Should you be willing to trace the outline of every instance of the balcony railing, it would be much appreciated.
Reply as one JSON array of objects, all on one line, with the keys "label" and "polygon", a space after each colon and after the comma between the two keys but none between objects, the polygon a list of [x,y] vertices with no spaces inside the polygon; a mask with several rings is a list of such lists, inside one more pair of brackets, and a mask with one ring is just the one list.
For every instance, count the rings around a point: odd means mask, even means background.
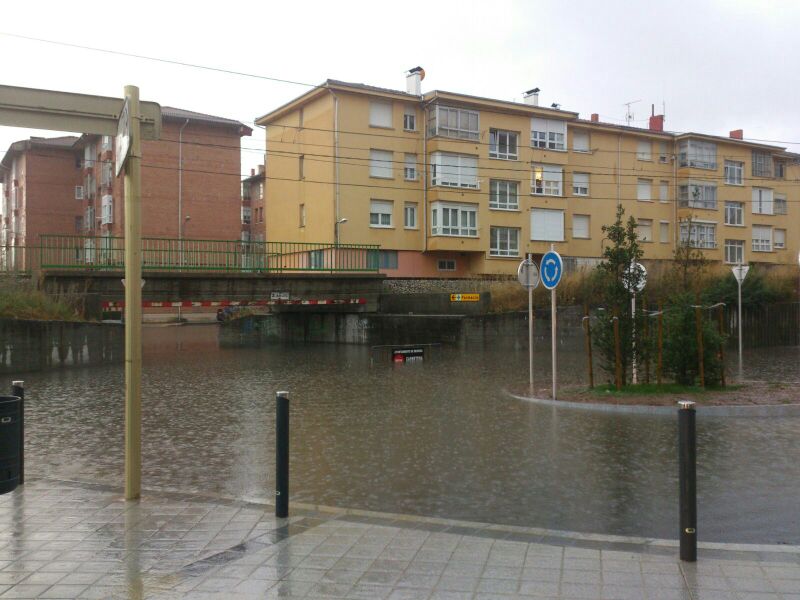
[{"label": "balcony railing", "polygon": [[[293,242],[268,242],[216,240],[185,240],[162,238],[142,238],[142,269],[146,271],[171,271],[284,272],[378,272],[379,245]],[[35,262],[43,268],[57,269],[120,270],[124,269],[124,238],[118,237],[75,235],[41,235],[39,246],[31,249],[37,256]]]}]

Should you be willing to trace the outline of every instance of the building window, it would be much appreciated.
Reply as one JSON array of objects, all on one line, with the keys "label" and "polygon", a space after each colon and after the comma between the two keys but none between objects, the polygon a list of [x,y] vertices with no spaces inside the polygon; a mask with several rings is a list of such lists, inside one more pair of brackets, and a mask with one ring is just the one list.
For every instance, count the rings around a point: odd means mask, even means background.
[{"label": "building window", "polygon": [[370,200],[370,227],[384,228],[388,228],[392,227],[393,201],[375,200]]},{"label": "building window", "polygon": [[578,130],[573,130],[573,151],[578,152],[589,152],[590,148],[589,137],[588,131]]},{"label": "building window", "polygon": [[637,146],[637,160],[646,161],[652,161],[652,142],[649,140],[639,140]]},{"label": "building window", "polygon": [[241,209],[241,220],[242,224],[250,224],[252,216],[252,211],[251,207],[244,207],[244,205]]},{"label": "building window", "polygon": [[404,112],[403,129],[407,131],[416,131],[416,112],[413,107],[405,106]]},{"label": "building window", "polygon": [[404,208],[404,227],[408,229],[418,229],[417,220],[417,203],[405,203]]},{"label": "building window", "polygon": [[265,183],[261,182],[258,185],[258,198],[259,200],[263,200],[264,194],[264,184]]},{"label": "building window", "polygon": [[660,202],[665,203],[669,201],[669,182],[662,180],[659,187],[659,198]]},{"label": "building window", "polygon": [[659,163],[666,164],[669,160],[668,147],[667,142],[661,141],[663,142],[659,142]]},{"label": "building window", "polygon": [[737,185],[743,185],[744,162],[725,160],[724,165],[724,179],[726,184]]},{"label": "building window", "polygon": [[431,108],[429,119],[429,129],[432,136],[441,136],[462,139],[475,140],[479,140],[479,113],[475,111],[441,106],[438,105]]},{"label": "building window", "polygon": [[74,198],[78,200],[83,200],[84,198],[84,187],[80,185],[79,186],[75,186],[74,191]]},{"label": "building window", "polygon": [[378,268],[384,270],[393,270],[398,268],[398,252],[395,250],[380,250],[378,258]]},{"label": "building window", "polygon": [[404,161],[404,179],[408,181],[417,181],[417,154],[412,154],[406,153]]},{"label": "building window", "polygon": [[646,242],[652,242],[653,240],[652,231],[653,223],[652,219],[641,219],[641,218],[637,220],[637,231],[638,237],[641,241]]},{"label": "building window", "polygon": [[94,229],[95,225],[95,210],[93,206],[88,206],[85,211],[84,222],[84,226],[85,230],[89,231]]},{"label": "building window", "polygon": [[773,205],[773,190],[764,188],[752,188],[752,214],[765,214],[770,215],[774,214]]},{"label": "building window", "polygon": [[478,160],[476,156],[472,156],[439,152],[434,152],[431,156],[431,179],[432,185],[437,186],[478,189],[478,180],[477,176]]},{"label": "building window", "polygon": [[637,200],[642,201],[651,201],[652,179],[637,179]]},{"label": "building window", "polygon": [[555,165],[538,165],[534,164],[532,172],[532,194],[537,195],[562,196],[563,191],[563,168]]},{"label": "building window", "polygon": [[75,216],[74,219],[74,231],[77,233],[81,233],[83,230],[83,217],[81,216]]},{"label": "building window", "polygon": [[101,151],[107,151],[112,149],[112,137],[107,135],[103,135],[101,139]]},{"label": "building window", "polygon": [[775,249],[786,249],[786,229],[777,229],[777,228],[773,230],[774,235],[773,244]]},{"label": "building window", "polygon": [[303,181],[304,177],[304,155],[299,155],[298,162],[298,179]]},{"label": "building window", "polygon": [[470,237],[477,237],[477,205],[437,201],[432,204],[431,235]]},{"label": "building window", "polygon": [[578,196],[589,196],[589,173],[573,173],[573,195]]},{"label": "building window", "polygon": [[708,142],[703,142],[695,140],[682,140],[679,145],[679,165],[683,167],[689,167],[713,170],[717,168],[716,156],[717,152],[716,144]]},{"label": "building window", "polygon": [[726,238],[724,246],[724,262],[730,264],[741,264],[744,260],[744,240],[727,240]]},{"label": "building window", "polygon": [[768,226],[753,225],[752,230],[752,250],[755,252],[768,252],[772,251],[772,228]]},{"label": "building window", "polygon": [[489,207],[493,209],[504,210],[519,210],[518,193],[518,183],[512,181],[490,180],[490,190]]},{"label": "building window", "polygon": [[716,209],[717,205],[717,191],[716,186],[699,183],[692,183],[690,184],[684,184],[679,186],[679,207],[685,207],[707,209]]},{"label": "building window", "polygon": [[774,214],[787,214],[787,196],[784,194],[774,194]]},{"label": "building window", "polygon": [[572,220],[572,237],[579,239],[590,239],[590,215],[573,215]]},{"label": "building window", "polygon": [[393,154],[391,151],[372,149],[370,151],[370,177],[393,179],[393,170],[392,166]]},{"label": "building window", "polygon": [[113,166],[110,162],[106,162],[102,164],[101,175],[101,185],[105,187],[112,187],[113,183]]},{"label": "building window", "polygon": [[101,224],[113,224],[113,197],[110,195],[103,195],[101,201]]},{"label": "building window", "polygon": [[373,101],[370,101],[369,125],[373,127],[392,128],[392,103],[383,101]]},{"label": "building window", "polygon": [[770,154],[764,152],[752,151],[752,175],[756,177],[772,177],[772,168],[773,162]]},{"label": "building window", "polygon": [[306,214],[305,205],[304,203],[299,205],[299,227],[303,228],[304,227],[306,226]]},{"label": "building window", "polygon": [[774,160],[774,166],[775,178],[781,179],[785,179],[785,172],[786,162],[779,160]]},{"label": "building window", "polygon": [[660,224],[660,243],[669,243],[670,239],[669,234],[669,222],[661,221]]},{"label": "building window", "polygon": [[324,262],[325,254],[323,250],[313,250],[309,252],[309,265],[311,269],[324,269]]},{"label": "building window", "polygon": [[725,224],[728,225],[743,226],[743,202],[725,201]]},{"label": "building window", "polygon": [[251,236],[249,231],[246,230],[241,232],[241,241],[244,242],[248,242],[251,240]]},{"label": "building window", "polygon": [[489,140],[489,154],[490,158],[495,158],[509,160],[516,160],[518,157],[518,133],[495,129],[491,129]]},{"label": "building window", "polygon": [[456,261],[452,259],[439,259],[437,262],[437,271],[456,271]]},{"label": "building window", "polygon": [[680,223],[680,242],[691,247],[707,249],[712,249],[716,247],[716,238],[715,236],[716,224],[712,223],[704,223],[693,222],[689,223]]},{"label": "building window", "polygon": [[567,125],[565,121],[548,119],[544,119],[537,117],[531,118],[531,147],[538,148],[556,150],[566,150]]},{"label": "building window", "polygon": [[564,241],[564,210],[534,208],[531,212],[531,240],[536,241]]},{"label": "building window", "polygon": [[490,256],[500,256],[504,257],[513,256],[519,256],[519,229],[507,227],[490,227]]}]

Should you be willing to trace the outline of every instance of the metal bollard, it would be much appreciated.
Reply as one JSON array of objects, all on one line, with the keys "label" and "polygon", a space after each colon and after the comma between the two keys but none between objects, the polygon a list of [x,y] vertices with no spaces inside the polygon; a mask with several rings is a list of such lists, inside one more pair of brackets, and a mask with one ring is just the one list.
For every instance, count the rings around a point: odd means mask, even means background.
[{"label": "metal bollard", "polygon": [[288,516],[289,496],[289,392],[279,390],[276,394],[276,490],[275,515],[279,518],[284,518]]},{"label": "metal bollard", "polygon": [[691,401],[679,401],[678,419],[679,441],[679,480],[680,498],[679,502],[680,522],[680,560],[690,562],[697,562],[697,532],[696,469],[696,420],[695,403]]},{"label": "metal bollard", "polygon": [[19,449],[19,478],[18,480],[20,485],[24,484],[24,457],[25,441],[24,404],[24,381],[20,380],[12,381],[11,394],[20,398],[19,420],[20,426]]}]

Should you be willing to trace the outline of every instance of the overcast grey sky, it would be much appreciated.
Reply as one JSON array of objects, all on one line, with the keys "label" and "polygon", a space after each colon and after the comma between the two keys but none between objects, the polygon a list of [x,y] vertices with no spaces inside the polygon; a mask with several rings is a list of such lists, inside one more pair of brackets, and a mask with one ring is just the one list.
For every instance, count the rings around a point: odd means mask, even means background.
[{"label": "overcast grey sky", "polygon": [[[404,89],[404,71],[419,64],[427,70],[423,90],[439,89],[517,101],[524,90],[539,86],[543,105],[555,102],[586,117],[597,111],[605,121],[624,122],[625,101],[642,100],[632,107],[639,126],[644,125],[652,104],[666,103],[666,129],[727,135],[730,129],[744,128],[746,138],[796,142],[788,148],[800,152],[800,115],[797,110],[800,2],[792,0],[711,0],[639,2],[611,0],[443,1],[384,3],[373,1],[236,2],[138,2],[138,10],[125,12],[122,2],[81,2],[45,1],[4,4],[0,31],[195,63],[314,84],[333,78]],[[252,120],[305,91],[307,87],[199,70],[0,36],[4,84],[118,96],[126,84],[139,85],[142,99],[240,120],[252,126]],[[263,152],[264,131],[258,130],[243,142],[243,173],[258,163]],[[4,151],[13,140],[50,133],[0,127],[0,148]]]}]

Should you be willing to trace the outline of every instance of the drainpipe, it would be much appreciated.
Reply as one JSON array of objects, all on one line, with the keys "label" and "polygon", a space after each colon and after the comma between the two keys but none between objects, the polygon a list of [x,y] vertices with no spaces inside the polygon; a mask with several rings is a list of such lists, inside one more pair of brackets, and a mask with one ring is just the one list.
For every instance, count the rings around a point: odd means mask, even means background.
[{"label": "drainpipe", "polygon": [[677,249],[679,237],[678,210],[678,198],[677,175],[677,160],[676,143],[673,139],[673,150],[672,154],[673,170],[673,194],[674,198],[673,201],[674,229],[673,233],[674,243],[673,251]]},{"label": "drainpipe", "polygon": [[422,102],[423,106],[423,160],[422,164],[423,170],[423,238],[424,242],[423,251],[425,254],[428,250],[428,194],[429,160],[427,148],[428,134],[428,116],[429,108]]},{"label": "drainpipe", "polygon": [[621,143],[621,139],[622,135],[621,132],[618,136],[618,143],[617,166],[617,206],[619,207],[621,204]]},{"label": "drainpipe", "polygon": [[182,135],[184,128],[189,124],[189,119],[186,119],[185,123],[179,128],[179,157],[178,161],[179,163],[178,194],[178,239],[182,241],[183,235],[182,197],[182,177],[183,167],[182,144]]},{"label": "drainpipe", "polygon": [[339,168],[339,100],[336,94],[328,87],[328,92],[333,96],[334,102],[334,220],[334,237],[335,243],[338,243],[338,223],[340,219],[340,187],[339,183],[340,179]]}]

